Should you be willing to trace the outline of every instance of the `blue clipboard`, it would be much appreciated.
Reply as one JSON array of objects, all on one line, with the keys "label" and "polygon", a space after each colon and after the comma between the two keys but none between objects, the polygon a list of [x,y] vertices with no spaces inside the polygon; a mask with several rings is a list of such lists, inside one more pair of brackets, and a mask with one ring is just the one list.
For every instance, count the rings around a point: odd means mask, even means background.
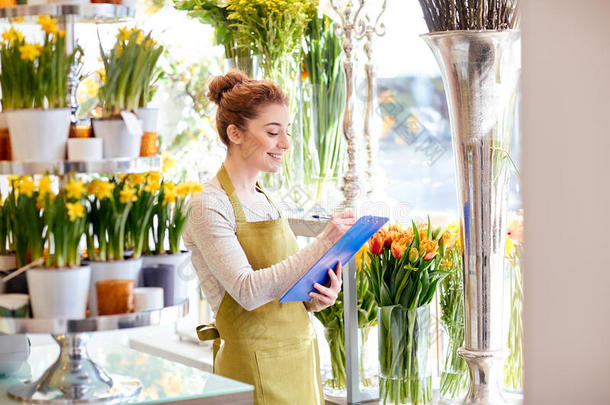
[{"label": "blue clipboard", "polygon": [[314,283],[318,283],[325,286],[329,281],[328,269],[334,269],[337,263],[340,261],[343,267],[352,257],[389,219],[385,217],[367,216],[363,216],[307,271],[280,299],[279,302],[309,301],[312,299],[308,294],[316,290],[313,287]]}]

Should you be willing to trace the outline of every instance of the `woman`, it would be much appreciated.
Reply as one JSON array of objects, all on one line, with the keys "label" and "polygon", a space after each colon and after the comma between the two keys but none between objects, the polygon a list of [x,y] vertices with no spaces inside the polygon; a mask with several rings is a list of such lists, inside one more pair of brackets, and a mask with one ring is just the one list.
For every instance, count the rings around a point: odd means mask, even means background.
[{"label": "woman", "polygon": [[218,105],[216,124],[220,138],[227,147],[226,158],[218,173],[191,202],[192,211],[184,233],[184,241],[193,254],[192,259],[205,294],[216,317],[216,325],[222,344],[216,339],[214,367],[215,373],[254,385],[255,404],[280,405],[317,405],[323,403],[317,346],[314,333],[307,311],[316,311],[334,304],[341,287],[341,266],[329,271],[331,283],[327,286],[316,285],[310,302],[279,303],[278,299],[356,222],[352,213],[346,212],[333,216],[323,233],[300,251],[286,219],[256,181],[260,172],[277,172],[281,165],[283,156],[290,146],[288,101],[281,89],[273,82],[252,80],[240,72],[233,72],[213,79],[209,86],[208,98]]}]

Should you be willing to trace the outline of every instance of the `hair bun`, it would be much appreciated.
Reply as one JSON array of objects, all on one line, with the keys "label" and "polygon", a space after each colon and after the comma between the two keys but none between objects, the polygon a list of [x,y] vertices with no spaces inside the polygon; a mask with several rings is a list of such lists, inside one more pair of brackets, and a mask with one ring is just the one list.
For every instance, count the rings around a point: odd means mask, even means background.
[{"label": "hair bun", "polygon": [[223,94],[231,90],[235,86],[239,84],[250,80],[249,77],[240,71],[231,71],[223,76],[217,76],[212,79],[208,87],[209,89],[207,96],[210,100],[218,105],[222,98]]}]

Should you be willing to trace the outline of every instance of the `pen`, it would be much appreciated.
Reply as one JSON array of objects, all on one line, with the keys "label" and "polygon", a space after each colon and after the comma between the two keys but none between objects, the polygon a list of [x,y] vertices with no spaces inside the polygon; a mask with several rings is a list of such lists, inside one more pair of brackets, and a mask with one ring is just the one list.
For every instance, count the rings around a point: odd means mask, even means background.
[{"label": "pen", "polygon": [[323,220],[328,220],[332,217],[321,215],[312,215],[312,218]]}]

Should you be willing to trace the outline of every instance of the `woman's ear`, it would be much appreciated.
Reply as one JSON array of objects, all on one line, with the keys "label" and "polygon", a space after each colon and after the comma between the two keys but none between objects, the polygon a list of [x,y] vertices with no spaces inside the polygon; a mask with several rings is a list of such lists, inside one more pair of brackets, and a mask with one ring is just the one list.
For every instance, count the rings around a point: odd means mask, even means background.
[{"label": "woman's ear", "polygon": [[230,124],[227,128],[227,136],[231,143],[239,144],[243,143],[243,136],[242,132],[236,125],[232,124]]}]

